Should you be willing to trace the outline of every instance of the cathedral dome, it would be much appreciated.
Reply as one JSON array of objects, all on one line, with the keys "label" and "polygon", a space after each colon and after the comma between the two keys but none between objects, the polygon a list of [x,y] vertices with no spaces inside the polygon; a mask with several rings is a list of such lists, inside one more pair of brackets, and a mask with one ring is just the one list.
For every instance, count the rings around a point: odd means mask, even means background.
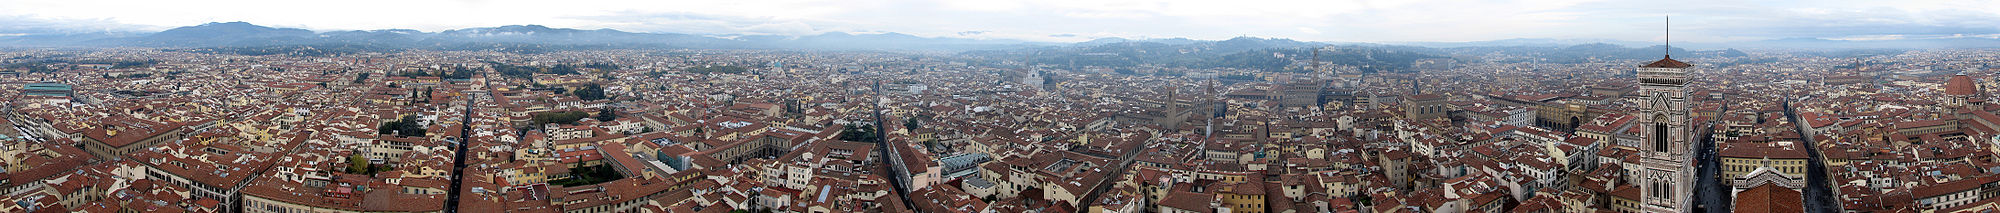
[{"label": "cathedral dome", "polygon": [[1951,77],[1944,86],[1946,95],[1959,96],[1965,96],[1974,95],[1979,92],[1977,86],[1971,78],[1963,74],[1958,74],[1958,75]]}]

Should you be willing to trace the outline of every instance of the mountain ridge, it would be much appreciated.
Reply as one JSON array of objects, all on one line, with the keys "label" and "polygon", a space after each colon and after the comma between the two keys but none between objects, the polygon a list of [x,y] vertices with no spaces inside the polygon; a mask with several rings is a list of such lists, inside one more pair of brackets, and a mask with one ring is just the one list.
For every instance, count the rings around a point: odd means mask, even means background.
[{"label": "mountain ridge", "polygon": [[[1079,42],[1040,42],[1009,39],[983,39],[944,37],[927,37],[893,32],[877,33],[829,32],[813,35],[796,36],[774,35],[706,35],[660,32],[630,32],[611,29],[587,29],[557,28],[532,24],[466,28],[428,32],[406,29],[340,30],[317,32],[305,29],[262,26],[239,21],[235,22],[214,22],[148,33],[106,32],[87,33],[59,32],[0,34],[0,46],[29,47],[118,47],[123,46],[179,48],[277,46],[292,45],[366,45],[384,48],[425,48],[443,46],[468,46],[514,44],[536,44],[584,46],[620,46],[727,49],[863,50],[920,51],[957,52],[1058,46],[1085,47],[1129,43],[1157,43],[1169,45],[1187,45],[1208,42],[1233,42],[1335,45],[1382,46],[1408,46],[1432,48],[1557,47],[1594,44],[1608,44],[1626,47],[1657,46],[1652,42],[1599,39],[1568,39],[1522,38],[1460,42],[1311,42],[1280,38],[1258,38],[1254,41],[1240,37],[1223,40],[1201,40],[1182,38],[1131,39],[1116,37],[1105,37]],[[1676,43],[1675,47],[1711,50],[1736,49],[1809,49],[1832,50],[1857,49],[1996,48],[2000,48],[2000,38],[1956,37],[1885,40],[1835,40],[1815,38],[1785,38],[1753,41]]]},{"label": "mountain ridge", "polygon": [[12,36],[0,36],[0,46],[35,47],[120,47],[201,48],[224,47],[230,48],[299,45],[371,45],[387,48],[421,48],[441,46],[524,44],[607,46],[632,45],[654,47],[731,49],[878,50],[957,51],[988,49],[1017,48],[1026,45],[1054,45],[1049,43],[1004,39],[977,39],[938,37],[926,37],[897,33],[857,34],[834,32],[808,36],[743,36],[729,38],[677,33],[629,32],[612,29],[589,30],[568,28],[554,28],[541,25],[511,25],[455,29],[432,32],[404,29],[348,30],[316,32],[304,29],[268,27],[240,22],[213,22],[199,25],[178,27],[154,33],[120,34],[98,33],[27,34]]}]

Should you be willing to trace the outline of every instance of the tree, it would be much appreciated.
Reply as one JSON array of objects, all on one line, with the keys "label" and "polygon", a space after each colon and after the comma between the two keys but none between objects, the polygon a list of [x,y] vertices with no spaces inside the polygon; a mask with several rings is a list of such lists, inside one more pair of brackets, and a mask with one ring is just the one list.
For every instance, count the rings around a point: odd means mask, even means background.
[{"label": "tree", "polygon": [[611,121],[617,119],[618,117],[616,114],[615,110],[612,110],[611,107],[602,107],[599,112],[597,116],[593,118],[599,121]]},{"label": "tree", "polygon": [[462,66],[455,66],[450,68],[448,73],[445,74],[441,77],[449,79],[470,79],[475,71],[474,69]]},{"label": "tree", "polygon": [[1224,80],[1245,81],[1250,81],[1258,79],[1254,76],[1246,74],[1231,74],[1229,75],[1224,75],[1217,78]]},{"label": "tree", "polygon": [[551,67],[543,69],[548,74],[564,75],[579,74],[576,70],[577,66],[568,64],[558,64]]},{"label": "tree", "polygon": [[532,116],[531,120],[535,126],[551,123],[572,124],[576,124],[577,121],[583,118],[588,117],[588,113],[581,111],[568,111],[564,112],[549,112],[537,113]]},{"label": "tree", "polygon": [[572,94],[583,100],[598,100],[606,98],[602,86],[597,84],[586,84],[571,91]]},{"label": "tree", "polygon": [[1056,80],[1053,75],[1051,75],[1044,71],[1040,74],[1043,78],[1043,84],[1052,84],[1057,83]]},{"label": "tree", "polygon": [[487,62],[492,69],[504,76],[507,76],[519,78],[528,78],[533,74],[541,72],[542,68],[531,66],[524,66],[508,64],[496,62]]},{"label": "tree", "polygon": [[839,134],[839,140],[862,142],[879,142],[878,140],[877,134],[873,125],[863,124],[864,125],[848,126]]},{"label": "tree", "polygon": [[378,127],[378,134],[394,134],[398,136],[409,137],[418,137],[425,136],[427,129],[416,121],[414,115],[407,115],[396,121],[384,123]]},{"label": "tree", "polygon": [[684,71],[700,74],[718,73],[735,74],[743,73],[748,71],[746,67],[727,65],[704,65],[704,66],[689,68]]},{"label": "tree", "polygon": [[571,178],[559,180],[549,181],[550,184],[566,186],[572,186],[596,184],[625,178],[619,173],[607,164],[603,164],[595,166],[571,168],[570,170]]},{"label": "tree", "polygon": [[605,71],[607,72],[613,70],[619,69],[623,67],[615,64],[598,62],[594,62],[583,65],[584,68],[589,68],[596,69],[600,71]]},{"label": "tree", "polygon": [[359,153],[355,153],[349,157],[350,164],[346,173],[359,174],[368,172],[370,164],[369,160],[365,158]]}]

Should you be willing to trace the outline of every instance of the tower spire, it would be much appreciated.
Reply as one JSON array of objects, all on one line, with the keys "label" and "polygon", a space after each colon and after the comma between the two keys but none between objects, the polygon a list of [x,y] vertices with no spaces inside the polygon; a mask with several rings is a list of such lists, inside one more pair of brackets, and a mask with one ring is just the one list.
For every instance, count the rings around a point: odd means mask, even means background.
[{"label": "tower spire", "polygon": [[1319,58],[1320,58],[1320,50],[1324,47],[1314,47],[1312,50],[1312,56],[1309,70],[1310,74],[1309,82],[1310,81],[1317,87],[1324,87],[1325,83],[1321,81],[1320,77],[1323,75]]}]

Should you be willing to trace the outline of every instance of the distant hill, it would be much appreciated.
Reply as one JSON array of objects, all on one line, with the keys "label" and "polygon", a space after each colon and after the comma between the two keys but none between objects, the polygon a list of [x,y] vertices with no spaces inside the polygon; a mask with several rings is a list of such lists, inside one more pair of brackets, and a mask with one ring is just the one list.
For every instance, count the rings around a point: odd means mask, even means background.
[{"label": "distant hill", "polygon": [[1830,50],[1869,49],[1929,49],[1952,48],[2000,48],[2000,39],[1976,37],[1959,37],[1957,38],[1920,38],[1885,40],[1834,40],[1814,38],[1792,38],[1758,41],[1721,43],[1720,45],[1734,46],[1746,48],[1793,49]]},{"label": "distant hill", "polygon": [[1015,40],[989,40],[954,38],[930,38],[898,33],[860,34],[852,34],[836,32],[831,32],[813,36],[749,36],[739,37],[733,41],[741,42],[750,47],[772,49],[812,49],[857,50],[883,49],[894,50],[971,50],[1015,48],[1045,45],[1054,45],[1054,43],[1044,43]]},{"label": "distant hill", "polygon": [[314,39],[315,33],[309,30],[290,28],[274,28],[255,25],[243,22],[228,22],[226,23],[211,23],[200,25],[175,28],[141,37],[122,40],[121,44],[136,46],[153,46],[160,47],[169,46],[178,47],[201,46],[252,46],[292,44],[302,40]]},{"label": "distant hill", "polygon": [[673,33],[636,33],[608,29],[588,30],[549,27],[537,25],[515,25],[447,30],[439,32],[425,32],[403,29],[367,30],[316,32],[302,29],[266,27],[243,22],[225,22],[175,28],[159,32],[131,34],[63,34],[51,33],[0,37],[0,46],[45,47],[101,47],[120,46],[190,48],[208,51],[236,52],[241,49],[265,49],[250,52],[268,52],[272,49],[313,47],[366,47],[355,50],[437,49],[441,50],[490,49],[645,48],[755,49],[956,51],[1015,48],[1030,46],[1059,44],[1021,41],[926,37],[895,33],[871,34],[851,34],[835,32],[809,36],[744,36],[729,38]]},{"label": "distant hill", "polygon": [[[1121,68],[1145,65],[1192,68],[1233,68],[1280,72],[1302,72],[1299,66],[1301,62],[1311,60],[1313,48],[1328,47],[1328,43],[1249,37],[1238,37],[1219,41],[1205,41],[1181,39],[1147,40],[1139,41],[1116,38],[1100,39],[1068,46],[978,51],[968,51],[960,55],[1002,60],[1026,60],[1031,63],[1056,67],[1062,69],[1073,69],[1088,66]],[[1418,59],[1445,58],[1439,51],[1418,47],[1375,45],[1369,46],[1345,45],[1320,53],[1321,61],[1328,65],[1343,65],[1359,67],[1365,72],[1403,72]]]},{"label": "distant hill", "polygon": [[1653,45],[1657,43],[1649,42],[1627,41],[1618,40],[1598,39],[1554,39],[1532,38],[1516,38],[1510,39],[1483,41],[1459,42],[1397,42],[1389,44],[1396,44],[1425,47],[1440,48],[1481,47],[1504,47],[1521,46],[1554,47],[1568,46],[1584,44],[1612,44],[1624,46],[1638,46]]},{"label": "distant hill", "polygon": [[[1817,51],[1867,49],[1937,49],[1960,48],[2000,48],[2000,38],[1968,37],[1947,37],[1943,38],[1910,38],[1886,40],[1838,40],[1815,38],[1787,38],[1763,40],[1720,42],[1675,42],[1672,46],[1701,50],[1746,49],[1812,50]],[[1550,39],[1519,38],[1499,40],[1460,42],[1406,42],[1388,43],[1395,44],[1435,48],[1498,47],[1561,47],[1590,44],[1610,44],[1620,46],[1659,46],[1660,42],[1633,41],[1598,39]]]},{"label": "distant hill", "polygon": [[1585,44],[1564,46],[1491,46],[1444,48],[1442,50],[1462,55],[1495,55],[1526,56],[1512,60],[1540,59],[1537,62],[1550,63],[1577,63],[1598,60],[1640,60],[1657,59],[1669,54],[1677,58],[1726,57],[1736,57],[1747,56],[1747,54],[1735,49],[1692,51],[1683,48],[1675,47],[1669,50],[1666,46],[1632,47],[1602,43]]},{"label": "distant hill", "polygon": [[1184,38],[1151,39],[1139,40],[1133,40],[1116,37],[1108,37],[1104,38],[1100,38],[1072,44],[1078,46],[1090,46],[1116,43],[1133,42],[1143,42],[1158,43],[1172,45],[1182,45],[1195,43],[1203,41]]},{"label": "distant hill", "polygon": [[[188,51],[240,54],[281,54],[314,55],[413,49],[444,50],[494,50],[519,53],[532,53],[577,49],[683,48],[700,49],[774,49],[789,50],[958,52],[969,55],[1026,58],[1036,63],[1068,65],[1074,59],[1079,65],[1128,66],[1139,64],[1162,64],[1202,68],[1210,61],[1234,54],[1283,53],[1270,51],[1333,45],[1454,57],[1480,57],[1493,55],[1524,56],[1509,60],[1534,59],[1541,62],[1564,63],[1595,60],[1656,59],[1664,48],[1648,42],[1582,39],[1544,39],[1528,38],[1467,42],[1421,42],[1387,43],[1309,42],[1278,38],[1241,37],[1224,40],[1200,40],[1183,38],[1135,39],[1109,37],[1074,43],[1033,42],[1020,40],[925,37],[899,33],[851,33],[833,32],[803,36],[759,35],[708,35],[632,32],[607,29],[587,30],[528,25],[469,28],[430,32],[402,29],[359,30],[318,32],[294,28],[275,28],[243,22],[222,22],[174,28],[158,32],[100,32],[56,31],[0,34],[0,47],[147,47],[176,48]],[[1696,43],[1676,43],[1672,54],[1678,57],[1731,57],[1747,55],[1735,49],[1766,49],[1832,51],[1826,55],[1851,55],[1849,50],[1893,50],[1939,48],[2000,48],[2000,38],[1957,37],[1884,40],[1836,40],[1800,38],[1753,41]]]}]

